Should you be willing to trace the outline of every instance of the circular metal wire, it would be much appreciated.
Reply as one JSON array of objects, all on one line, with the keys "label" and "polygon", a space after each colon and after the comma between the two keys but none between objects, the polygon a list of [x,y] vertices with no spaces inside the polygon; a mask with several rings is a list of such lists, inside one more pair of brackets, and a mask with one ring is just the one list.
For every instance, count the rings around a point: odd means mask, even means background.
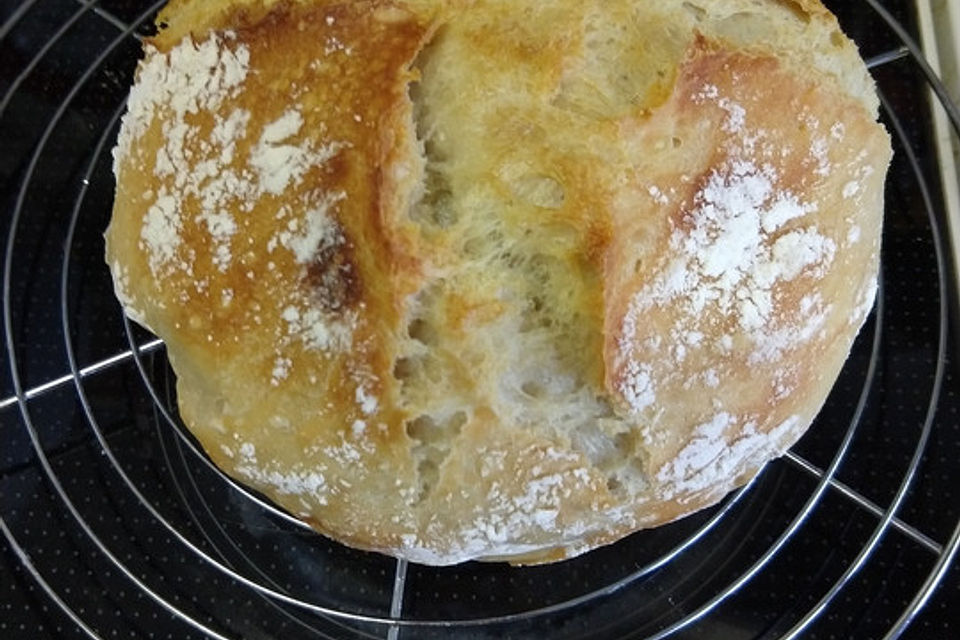
[{"label": "circular metal wire", "polygon": [[[279,591],[283,588],[256,564],[230,537],[224,528],[218,521],[207,503],[202,501],[202,506],[216,533],[225,540],[232,551],[241,557],[250,570],[257,574],[257,578],[273,590]],[[292,613],[262,594],[259,594],[262,602],[296,624],[313,633],[316,638],[333,638],[303,618]],[[213,536],[208,531],[194,510],[187,506],[187,510],[193,523],[202,533],[210,545],[215,548],[220,562],[232,569],[236,569],[223,552],[219,550]],[[162,437],[160,424],[158,420],[157,429],[164,460],[169,469],[173,467],[173,462]],[[184,504],[189,505],[185,491],[175,474],[171,474],[171,479]],[[193,491],[199,495],[200,491],[192,475],[188,473],[185,476]],[[379,636],[369,635],[348,627],[345,628],[352,632],[358,633],[367,638],[379,638]],[[177,452],[182,458],[184,454],[181,441],[175,441]]]},{"label": "circular metal wire", "polygon": [[30,575],[41,587],[44,592],[74,624],[89,637],[95,640],[101,639],[70,606],[64,602],[55,588],[51,586],[36,567],[30,557],[8,527],[4,518],[0,514],[0,531],[11,546],[21,565],[27,570]]},{"label": "circular metal wire", "polygon": [[[191,617],[156,594],[134,574],[128,570],[95,534],[68,496],[48,460],[33,424],[19,373],[13,336],[12,312],[10,306],[12,260],[17,229],[31,177],[36,169],[42,150],[73,97],[113,49],[128,38],[133,30],[132,26],[128,32],[121,33],[96,59],[72,88],[51,119],[42,135],[25,173],[12,214],[4,261],[3,310],[7,352],[12,381],[24,424],[38,460],[47,479],[74,520],[87,536],[124,576],[162,607],[194,628],[214,638],[228,640],[227,636],[223,636]],[[141,21],[154,14],[163,5],[162,0],[144,13]],[[56,34],[58,39],[67,31],[64,27]],[[86,11],[93,5],[87,4],[82,11]],[[79,19],[76,13],[71,20]],[[79,375],[74,368],[74,376]]]},{"label": "circular metal wire", "polygon": [[799,513],[775,541],[749,569],[706,603],[680,620],[649,637],[648,640],[660,640],[676,633],[707,615],[748,582],[769,563],[779,550],[783,548],[812,513],[825,493],[846,455],[859,425],[869,396],[878,361],[881,341],[883,298],[882,287],[878,293],[877,318],[874,328],[874,336],[868,369],[854,415],[842,441],[830,464],[817,484],[815,489]]},{"label": "circular metal wire", "polygon": [[[879,544],[901,506],[913,482],[929,441],[945,375],[948,317],[948,297],[945,259],[939,243],[936,242],[936,255],[938,264],[940,309],[940,332],[938,336],[938,358],[927,410],[918,441],[908,467],[894,497],[868,541],[837,581],[806,615],[783,636],[784,640],[794,639],[808,629],[840,592],[859,571]],[[936,213],[932,197],[923,178],[923,171],[900,121],[886,97],[880,92],[881,104],[895,131],[921,189],[925,208],[934,234],[938,235]],[[882,306],[877,309],[878,317],[882,315]]]},{"label": "circular metal wire", "polygon": [[[103,132],[91,159],[70,219],[62,265],[61,288],[61,320],[67,356],[77,392],[92,431],[113,469],[142,506],[148,510],[155,520],[183,544],[185,548],[223,574],[261,594],[315,613],[354,621],[409,626],[482,626],[553,613],[577,606],[616,591],[661,567],[681,553],[715,526],[744,492],[740,491],[704,526],[665,555],[606,587],[560,603],[517,614],[464,620],[406,620],[339,610],[305,601],[263,585],[237,572],[206,553],[158,512],[129,478],[98,425],[98,421],[86,396],[71,342],[70,317],[67,299],[70,254],[73,236],[82,202],[91,173],[105,146],[109,130]],[[113,564],[162,606],[193,626],[215,637],[222,637],[185,614],[132,574],[83,520],[49,463],[31,420],[24,398],[20,404],[32,444],[46,474],[54,485],[57,493],[88,536]],[[124,33],[105,49],[74,86],[58,110],[51,119],[36,149],[21,187],[8,240],[8,259],[12,259],[12,249],[27,187],[48,139],[73,96],[106,57],[129,33]],[[11,368],[16,384],[18,399],[22,394],[11,342]],[[170,422],[174,422],[154,391],[150,390],[156,405]],[[5,291],[9,291],[10,264],[6,269]],[[12,340],[12,322],[7,322],[7,340]],[[139,361],[139,349],[132,345],[133,357]],[[263,503],[246,490],[241,490],[245,496]],[[5,297],[5,311],[9,311],[9,293]],[[128,336],[132,334],[125,319]],[[119,115],[119,111],[114,114],[114,122]],[[194,452],[203,457],[197,449],[193,448]]]},{"label": "circular metal wire", "polygon": [[[183,483],[170,473],[185,511],[205,540],[198,543],[166,517],[137,487],[100,426],[96,410],[86,393],[83,370],[78,364],[71,331],[71,310],[68,296],[73,239],[91,176],[109,143],[122,109],[120,105],[98,139],[77,194],[66,231],[60,281],[61,326],[71,377],[91,433],[112,470],[140,506],[187,551],[213,570],[255,592],[266,605],[316,637],[331,637],[303,612],[339,624],[347,622],[379,624],[393,638],[400,629],[467,628],[524,621],[575,609],[621,592],[691,551],[733,513],[756,482],[731,495],[705,522],[662,555],[602,587],[553,604],[504,615],[454,619],[407,617],[401,610],[406,563],[397,563],[393,602],[382,615],[339,609],[293,596],[250,558],[217,520],[190,471],[193,460],[214,473],[219,482],[283,524],[301,531],[309,527],[228,477],[207,458],[172,413],[154,385],[129,322],[124,318],[124,329],[143,387],[159,416],[154,421],[165,467],[172,469],[174,450],[187,471]],[[181,608],[126,566],[81,514],[50,463],[28,405],[30,391],[23,388],[15,343],[10,281],[17,233],[28,190],[35,179],[38,163],[51,136],[75,96],[107,58],[122,43],[163,4],[161,0],[106,46],[71,88],[50,119],[33,152],[21,182],[11,218],[4,259],[3,312],[7,354],[16,401],[35,456],[55,495],[86,537],[122,576],[159,606],[195,630],[215,639],[229,637]],[[936,250],[940,303],[939,352],[926,415],[911,458],[893,499],[888,503],[870,537],[843,572],[810,609],[795,621],[784,637],[793,639],[809,628],[868,561],[891,526],[911,486],[930,437],[943,383],[949,325],[947,267],[936,208],[922,169],[896,113],[884,99],[886,114],[903,146],[920,189]],[[845,459],[863,415],[875,379],[883,328],[883,289],[881,285],[873,330],[871,353],[854,414],[840,444],[803,505],[777,537],[746,570],[711,597],[648,636],[649,640],[663,640],[703,619],[758,575],[813,515]],[[960,548],[960,522],[924,582],[886,637],[897,638],[929,599]],[[45,579],[0,513],[0,531],[30,575],[54,603],[90,638],[99,638],[98,633],[61,596],[56,586]],[[960,133],[960,114],[904,29],[874,0],[865,0],[893,28],[943,104],[955,129]],[[0,101],[1,117],[20,86],[57,42],[97,4],[86,1],[66,20],[27,64]],[[0,28],[0,39],[10,33],[34,3],[24,3]],[[200,497],[200,513],[188,505],[187,490]],[[162,433],[173,433],[175,449],[168,450]],[[346,625],[342,629],[367,637],[380,637]],[[230,560],[231,555],[242,558],[243,570]]]},{"label": "circular metal wire", "polygon": [[[920,47],[891,13],[876,0],[866,0],[871,7],[897,35],[907,48],[946,112],[955,134],[960,136],[960,107],[953,102],[945,86],[926,60]],[[891,640],[900,636],[930,598],[960,551],[960,522],[958,522],[936,564],[914,598],[894,625],[886,637]],[[947,270],[943,253],[944,241],[935,216],[931,214],[928,207],[937,255],[941,285],[943,289]],[[942,301],[941,318],[941,344],[945,345],[944,335],[948,322],[946,301]],[[925,196],[925,204],[929,204],[929,192],[924,180],[920,179],[920,184]],[[953,252],[960,252],[960,247],[953,247]],[[943,351],[938,366],[946,356]]]},{"label": "circular metal wire", "polygon": [[294,526],[307,531],[312,531],[308,524],[292,516],[268,501],[263,499],[230,477],[215,465],[199,448],[192,438],[171,414],[166,403],[162,401],[159,394],[154,386],[140,353],[129,318],[123,316],[122,320],[133,357],[145,388],[152,400],[156,409],[160,414],[165,422],[194,456],[216,475],[220,481],[226,484],[262,509]]}]

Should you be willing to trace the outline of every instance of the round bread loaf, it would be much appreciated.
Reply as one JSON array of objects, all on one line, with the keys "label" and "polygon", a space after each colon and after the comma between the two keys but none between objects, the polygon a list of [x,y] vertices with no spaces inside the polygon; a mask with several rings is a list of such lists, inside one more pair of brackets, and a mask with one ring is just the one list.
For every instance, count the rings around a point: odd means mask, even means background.
[{"label": "round bread loaf", "polygon": [[174,370],[182,419],[218,466],[337,541],[423,563],[448,564],[474,559],[535,563],[567,558],[713,504],[797,440],[817,414],[875,300],[884,179],[891,152],[870,78],[855,48],[818,0],[228,0],[217,2],[174,0],[159,17],[160,33],[147,40],[114,155],[118,190],[105,251],[125,313],[163,338]]}]

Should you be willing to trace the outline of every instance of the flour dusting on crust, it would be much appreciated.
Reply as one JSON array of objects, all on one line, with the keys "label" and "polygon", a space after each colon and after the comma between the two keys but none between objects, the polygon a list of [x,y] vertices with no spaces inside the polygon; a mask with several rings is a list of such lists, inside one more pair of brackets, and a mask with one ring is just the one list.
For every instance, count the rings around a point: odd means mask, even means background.
[{"label": "flour dusting on crust", "polygon": [[886,139],[873,117],[868,73],[825,14],[783,10],[770,0],[729,0],[726,8],[611,0],[601,8],[571,0],[493,2],[466,12],[441,1],[338,4],[266,0],[241,12],[174,1],[159,19],[167,25],[148,38],[114,156],[118,195],[105,245],[117,295],[129,316],[156,328],[177,376],[180,414],[216,464],[335,541],[438,566],[475,559],[533,563],[561,560],[712,505],[800,436],[825,396],[874,297]]},{"label": "flour dusting on crust", "polygon": [[[833,306],[816,293],[795,301],[781,297],[779,288],[799,278],[822,279],[836,260],[837,243],[807,219],[819,211],[818,202],[804,199],[784,185],[784,178],[774,160],[778,154],[766,130],[751,127],[746,109],[714,85],[705,85],[691,96],[696,105],[714,105],[721,110],[725,158],[706,173],[696,191],[671,219],[668,252],[652,270],[646,284],[631,297],[622,324],[617,353],[620,375],[617,389],[632,412],[643,420],[657,420],[652,414],[657,386],[680,385],[685,389],[716,390],[735,343],[729,334],[717,343],[702,339],[721,323],[740,334],[748,366],[776,366],[774,395],[781,401],[792,393],[795,376],[784,355],[816,339]],[[723,398],[714,399],[715,416],[691,430],[676,458],[655,472],[662,499],[692,500],[697,493],[711,487],[723,493],[722,479],[735,477],[765,455],[773,455],[772,447],[791,430],[798,417],[778,427],[759,427],[756,419],[725,412]],[[646,317],[660,309],[671,309],[671,339],[669,347],[642,337]],[[807,158],[816,177],[829,170],[830,143],[836,141],[840,130],[832,137],[813,136]],[[644,430],[647,446],[657,446],[656,428]],[[698,355],[699,368],[685,364],[693,353]],[[677,379],[683,366],[687,371],[685,379]],[[742,435],[730,439],[732,430]]]}]

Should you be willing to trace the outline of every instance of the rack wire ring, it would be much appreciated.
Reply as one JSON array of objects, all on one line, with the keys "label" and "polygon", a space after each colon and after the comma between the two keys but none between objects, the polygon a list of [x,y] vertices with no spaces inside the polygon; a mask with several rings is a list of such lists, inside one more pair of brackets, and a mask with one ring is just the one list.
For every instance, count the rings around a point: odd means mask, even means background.
[{"label": "rack wire ring", "polygon": [[[929,597],[933,588],[939,581],[957,550],[958,542],[960,542],[960,525],[959,525],[943,550],[937,564],[930,573],[928,579],[921,590],[917,593],[916,597],[895,626],[888,637],[897,637],[893,634],[899,634]],[[29,430],[33,431],[33,427],[27,406],[27,395],[23,390],[19,375],[19,371],[14,362],[14,351],[13,347],[9,307],[9,282],[5,281],[4,285],[5,311],[4,309],[8,349],[11,356],[11,367],[15,388],[17,401],[20,406],[24,421]],[[879,526],[871,537],[872,544],[876,544],[888,527],[902,498],[902,493],[906,491],[913,474],[909,473],[898,491],[898,496],[890,506],[884,515]],[[82,370],[78,369],[75,359],[72,345],[70,341],[69,322],[66,311],[65,305],[63,306],[64,320],[64,335],[67,346],[68,356],[78,393],[84,395],[82,382]],[[12,253],[13,239],[17,225],[16,223],[19,215],[19,210],[22,203],[22,198],[18,202],[18,206],[15,212],[15,220],[12,226],[10,237],[8,238],[7,259],[8,264],[5,267],[5,278],[9,279],[10,269],[9,260],[12,259]],[[42,576],[34,570],[33,575],[44,588],[48,595],[62,608],[69,613],[71,612],[70,608],[60,599],[56,596],[56,591],[52,591],[45,583]],[[45,453],[38,451],[37,455],[45,472],[50,478],[51,482],[58,483],[52,470],[48,463],[44,465],[45,459]],[[5,538],[11,541],[13,547],[18,550],[18,557],[23,548],[16,541],[4,522],[3,525],[3,533]],[[139,355],[141,347],[133,343],[130,331],[127,324],[128,333],[128,337],[131,341],[131,352],[139,367],[143,364],[140,361]],[[35,163],[36,158],[39,156],[48,135],[55,122],[52,122],[46,133],[44,134],[43,139],[37,150],[31,163],[31,173]],[[180,430],[180,426],[167,414],[167,418],[175,427],[175,431],[180,438],[180,442],[192,444],[188,438],[184,439]],[[917,452],[921,452],[929,434],[928,423],[918,445]],[[956,107],[951,111],[946,102],[945,106],[950,114],[952,123],[955,129],[959,127],[956,114]],[[65,296],[65,284],[67,279],[68,259],[65,257],[63,283],[61,290],[62,295]],[[1,115],[12,93],[8,93],[4,100],[0,105],[0,113]],[[4,35],[4,30],[9,30],[13,20],[9,21],[0,28],[0,36]],[[941,352],[943,348],[943,332],[946,331],[945,324],[941,321]],[[859,565],[860,557],[848,570],[849,573],[852,568],[851,576]],[[936,220],[934,215],[931,220],[931,222],[934,234],[937,234]],[[944,272],[942,266],[942,260],[940,260],[940,276],[942,285],[944,277]],[[823,478],[824,481],[829,480],[833,475],[826,472]],[[911,462],[911,469],[915,469],[916,452]],[[939,253],[941,247],[942,237],[935,245]],[[31,441],[36,450],[38,447],[38,440],[32,438]],[[867,0],[867,2],[880,12],[873,0]],[[936,80],[935,78],[929,81],[936,91]],[[94,3],[88,3],[82,11],[85,11],[94,5]],[[84,396],[85,412],[90,408]],[[29,557],[24,551],[21,556],[29,562]],[[861,555],[865,555],[870,546],[864,548]],[[411,625],[421,624],[415,620],[409,621]],[[878,339],[881,333],[878,329],[874,339]],[[155,396],[156,406],[163,408]],[[938,381],[942,378],[942,370],[937,376]],[[27,186],[25,180],[24,188],[21,192],[21,197]],[[941,304],[945,304],[943,294],[941,297]],[[199,457],[204,460],[206,458],[201,453]],[[933,215],[928,206],[928,215]],[[87,628],[83,629],[90,635],[91,633]],[[24,10],[19,12],[21,15],[27,12]],[[928,413],[928,418],[932,420],[932,415]],[[194,447],[193,452],[200,454]],[[922,64],[922,60],[917,60],[918,64]],[[456,621],[456,624],[462,624],[462,621]],[[937,362],[942,366],[942,359]],[[82,78],[78,86],[84,82]],[[738,493],[737,500],[742,495]],[[61,32],[65,31],[67,27],[64,27]],[[941,286],[941,295],[943,292],[943,287]],[[104,55],[97,59],[102,60]],[[931,399],[931,408],[934,403]],[[864,388],[869,389],[869,384]],[[76,222],[75,218],[71,224]],[[214,637],[222,637],[215,635],[214,631]],[[72,614],[70,618],[75,618]],[[204,627],[203,631],[208,631]],[[3,522],[1,516],[0,522]],[[388,623],[391,620],[386,619]],[[143,374],[142,368],[140,373]],[[79,211],[79,203],[77,208]],[[42,445],[38,448],[42,449]],[[50,47],[45,47],[45,50]]]},{"label": "rack wire ring", "polygon": [[[507,622],[523,617],[545,615],[580,605],[599,596],[610,594],[664,565],[712,529],[745,492],[741,490],[703,527],[659,559],[606,587],[551,606],[515,614],[466,620],[401,620],[346,612],[312,604],[262,586],[210,558],[158,513],[127,476],[99,428],[83,389],[82,379],[70,342],[69,315],[65,304],[71,239],[75,230],[82,198],[92,169],[104,147],[108,130],[102,135],[88,167],[69,226],[61,285],[61,319],[71,371],[82,405],[99,444],[121,479],[151,515],[189,550],[225,575],[263,594],[288,604],[300,607],[321,615],[338,617],[354,621],[406,626],[426,626],[447,627],[453,625],[476,626]],[[22,186],[15,211],[8,246],[13,247],[24,195],[38,160],[53,129],[57,125],[72,97],[107,56],[136,27],[131,27],[106,48],[79,79],[51,120],[35,151]],[[21,402],[21,408],[36,454],[42,460],[45,473],[55,476],[36,435],[25,402]],[[79,522],[86,533],[109,559],[129,577],[134,578],[85,522]],[[163,606],[188,622],[187,617],[139,580],[133,580]],[[76,518],[79,514],[55,477],[51,477],[61,498]],[[11,357],[11,367],[19,389],[19,378],[15,358]],[[132,357],[139,362],[140,348],[131,342]],[[160,402],[158,407],[170,418]],[[128,336],[132,335],[125,319]],[[114,113],[114,123],[120,111]],[[152,396],[158,401],[155,391]]]}]

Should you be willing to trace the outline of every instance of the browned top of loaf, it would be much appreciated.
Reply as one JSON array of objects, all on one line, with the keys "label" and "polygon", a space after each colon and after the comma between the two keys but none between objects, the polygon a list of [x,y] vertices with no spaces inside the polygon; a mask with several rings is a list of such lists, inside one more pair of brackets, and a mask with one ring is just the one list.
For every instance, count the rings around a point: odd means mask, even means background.
[{"label": "browned top of loaf", "polygon": [[474,1],[266,2],[172,2],[159,19],[169,26],[149,42],[115,154],[118,190],[106,253],[126,312],[164,338],[176,374],[181,415],[218,465],[331,536],[355,546],[441,564],[477,558],[534,562],[561,559],[714,503],[799,437],[822,403],[874,298],[888,139],[874,120],[877,100],[857,52],[819,2],[499,0]]}]

